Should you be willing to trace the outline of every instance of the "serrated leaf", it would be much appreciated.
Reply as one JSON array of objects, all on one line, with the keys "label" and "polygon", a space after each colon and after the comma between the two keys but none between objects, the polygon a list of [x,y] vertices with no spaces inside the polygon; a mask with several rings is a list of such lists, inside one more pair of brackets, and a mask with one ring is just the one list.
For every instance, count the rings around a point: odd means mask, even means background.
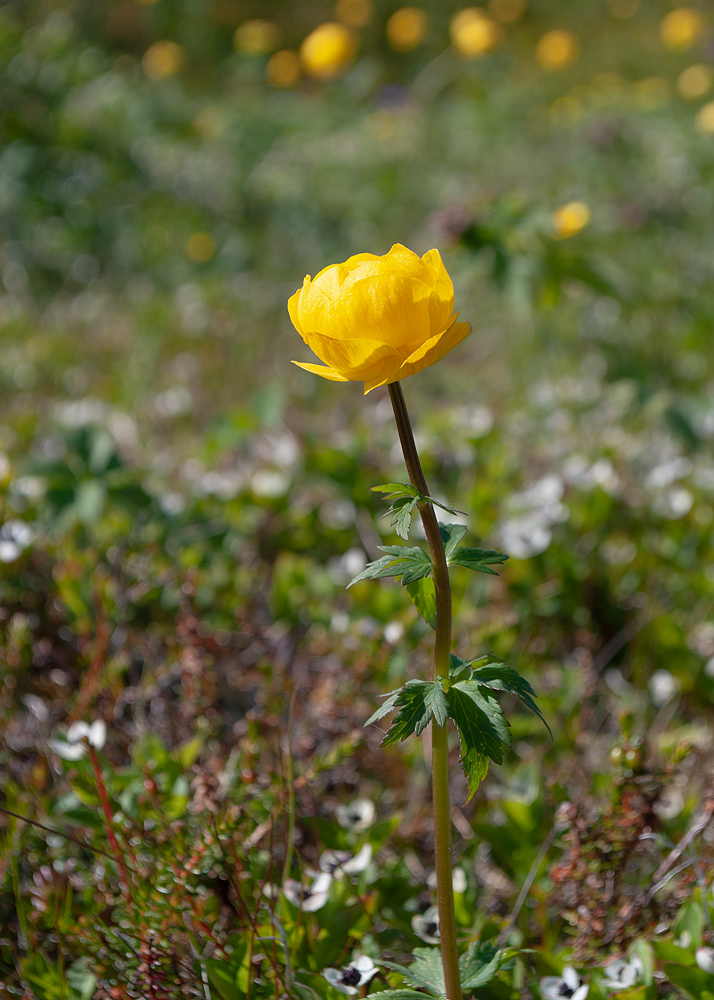
[{"label": "serrated leaf", "polygon": [[395,530],[398,535],[406,540],[408,536],[414,511],[418,502],[418,498],[401,497],[396,499],[384,516],[392,516],[390,524]]},{"label": "serrated leaf", "polygon": [[413,953],[415,959],[409,967],[383,960],[381,964],[400,973],[404,978],[407,984],[419,988],[425,989],[433,996],[442,997],[445,993],[444,975],[440,949],[436,948],[415,948]]},{"label": "serrated leaf", "polygon": [[419,547],[405,547],[391,546],[383,548],[383,551],[396,550],[402,550],[398,558],[399,573],[394,575],[401,575],[401,582],[404,586],[417,581],[431,574],[432,570],[432,564],[428,553]]},{"label": "serrated leaf", "polygon": [[466,526],[452,523],[446,524],[439,522],[439,527],[441,536],[444,543],[446,558],[448,563],[452,555],[468,530]]},{"label": "serrated leaf", "polygon": [[386,483],[371,487],[369,491],[385,494],[389,496],[404,496],[417,497],[420,495],[418,490],[413,486],[409,484],[399,483]]},{"label": "serrated leaf", "polygon": [[454,565],[492,575],[498,575],[494,570],[489,568],[491,565],[504,563],[509,557],[494,550],[486,550],[464,546],[455,550],[447,560],[449,565]]},{"label": "serrated leaf", "polygon": [[482,685],[473,680],[458,681],[453,687],[469,696],[479,710],[487,720],[500,741],[507,746],[511,746],[512,742],[509,727],[500,704],[489,688]]},{"label": "serrated leaf", "polygon": [[434,583],[432,577],[426,577],[413,583],[407,585],[408,594],[415,605],[418,611],[429,625],[435,630],[436,624],[436,600]]},{"label": "serrated leaf", "polygon": [[372,714],[364,724],[364,727],[371,725],[391,712],[395,707],[397,699],[401,689],[391,692],[385,696],[387,700]]},{"label": "serrated leaf", "polygon": [[425,701],[425,705],[431,712],[436,723],[439,727],[443,727],[446,723],[448,719],[448,702],[439,681],[435,681],[426,694]]},{"label": "serrated leaf", "polygon": [[387,554],[379,559],[368,564],[362,572],[353,578],[347,586],[347,589],[364,579],[375,579],[389,577],[402,577],[402,586],[431,574],[432,566],[428,553],[419,547],[393,546],[379,547]]},{"label": "serrated leaf", "polygon": [[392,725],[379,746],[385,747],[404,740],[414,733],[419,736],[430,720],[432,714],[425,706],[426,689],[430,686],[430,682],[414,680],[407,682],[399,692],[395,701],[395,705],[399,710],[393,721]]},{"label": "serrated leaf", "polygon": [[450,659],[449,678],[451,682],[470,678],[471,674],[471,669],[474,663],[478,663],[484,661],[490,661],[490,654],[486,654],[472,661],[467,661],[451,653]]},{"label": "serrated leaf", "polygon": [[398,712],[380,746],[388,746],[405,739],[413,733],[419,737],[433,717],[441,727],[446,724],[448,717],[448,705],[439,680],[433,681],[410,680],[400,689],[388,695],[385,702],[367,721],[365,726],[377,721],[396,708]]},{"label": "serrated leaf", "polygon": [[492,980],[509,956],[509,950],[498,950],[496,946],[490,942],[479,942],[469,948],[468,952],[460,957],[460,974],[462,989],[473,989],[484,986]]},{"label": "serrated leaf", "polygon": [[504,663],[493,661],[472,669],[471,678],[479,684],[494,690],[504,690],[513,694],[532,711],[538,716],[551,734],[551,730],[543,716],[535,701],[536,694],[528,681],[519,674],[515,669]]},{"label": "serrated leaf", "polygon": [[476,702],[467,688],[463,688],[470,683],[461,681],[453,685],[446,694],[449,705],[449,715],[458,727],[461,747],[461,762],[467,779],[470,799],[487,773],[489,758],[500,764],[503,759],[503,741],[499,735],[500,725],[494,725],[491,716],[496,708],[501,709],[494,700],[489,703],[489,711],[485,712]]}]

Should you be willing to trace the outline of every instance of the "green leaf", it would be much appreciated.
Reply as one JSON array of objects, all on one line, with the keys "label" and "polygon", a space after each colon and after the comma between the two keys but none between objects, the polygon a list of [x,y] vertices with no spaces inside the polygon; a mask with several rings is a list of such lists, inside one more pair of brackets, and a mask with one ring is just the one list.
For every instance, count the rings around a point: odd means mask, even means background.
[{"label": "green leaf", "polygon": [[433,717],[439,727],[445,726],[448,719],[448,703],[440,683],[437,679],[431,686],[425,697],[425,706],[430,710]]},{"label": "green leaf", "polygon": [[473,664],[485,661],[490,661],[491,657],[489,653],[471,661],[467,661],[451,653],[450,659],[449,678],[451,682],[470,678],[472,670]]},{"label": "green leaf", "polygon": [[532,711],[538,716],[552,735],[551,731],[535,701],[536,695],[530,684],[515,669],[500,661],[493,661],[490,655],[472,662],[477,663],[484,659],[488,659],[492,661],[472,669],[471,679],[484,687],[494,690],[502,690],[513,694]]},{"label": "green leaf", "polygon": [[431,720],[431,711],[427,709],[425,703],[426,689],[430,686],[430,682],[413,680],[407,682],[397,695],[395,705],[399,710],[380,746],[385,747],[405,739],[414,733],[419,736]]},{"label": "green leaf", "polygon": [[471,945],[466,953],[460,957],[460,972],[462,989],[474,989],[484,986],[492,980],[502,966],[512,955],[512,949],[500,950],[491,942],[478,942]]},{"label": "green leaf", "polygon": [[[508,732],[500,707],[496,701],[479,696],[478,703],[468,681],[459,681],[449,689],[446,695],[449,705],[449,714],[458,727],[461,746],[461,762],[467,779],[470,799],[487,773],[489,758],[500,764],[503,759],[503,743],[509,745]],[[507,739],[501,739],[504,731]]]},{"label": "green leaf", "polygon": [[387,483],[371,487],[370,491],[384,494],[393,497],[401,496],[420,497],[419,491],[413,486],[409,484],[399,483]]},{"label": "green leaf", "polygon": [[663,970],[670,982],[689,1000],[705,1000],[714,996],[714,975],[705,972],[698,968],[665,963],[663,966]]},{"label": "green leaf", "polygon": [[462,539],[466,534],[468,530],[466,526],[457,524],[444,524],[439,521],[439,527],[441,536],[444,543],[447,564]]},{"label": "green leaf", "polygon": [[688,902],[682,906],[677,915],[673,929],[673,937],[682,947],[697,949],[702,943],[702,931],[704,924],[704,918],[702,909],[696,902]]},{"label": "green leaf", "polygon": [[478,572],[494,575],[498,575],[494,570],[489,568],[490,565],[503,563],[509,558],[505,554],[492,550],[486,550],[464,546],[459,548],[448,557],[448,564],[459,566]]},{"label": "green leaf", "polygon": [[436,948],[414,948],[414,960],[411,965],[407,967],[386,961],[380,963],[403,975],[408,985],[427,990],[432,996],[441,997],[445,995],[445,988],[443,968],[440,949]]},{"label": "green leaf", "polygon": [[434,583],[430,576],[406,585],[408,593],[418,611],[429,625],[435,630],[436,624],[436,600]]},{"label": "green leaf", "polygon": [[381,746],[388,746],[408,738],[412,733],[419,736],[433,718],[441,727],[446,724],[448,717],[448,705],[439,680],[428,682],[414,679],[409,681],[400,689],[387,695],[385,703],[368,719],[365,725],[369,725],[377,721],[395,709],[399,709],[390,728],[382,741]]},{"label": "green leaf", "polygon": [[509,725],[505,718],[502,708],[496,698],[489,689],[472,680],[470,681],[459,681],[453,687],[467,695],[471,698],[478,710],[488,721],[489,725],[496,734],[501,743],[507,746],[511,746],[512,742],[509,729]]},{"label": "green leaf", "polygon": [[402,497],[395,500],[384,516],[391,516],[390,524],[395,530],[398,535],[406,540],[408,537],[414,511],[418,502],[417,498]]},{"label": "green leaf", "polygon": [[403,586],[417,581],[431,574],[432,566],[429,554],[419,547],[397,546],[379,547],[386,555],[368,564],[363,571],[352,579],[348,585],[347,589],[364,579],[374,579],[388,577],[401,577]]},{"label": "green leaf", "polygon": [[397,699],[402,689],[398,689],[383,696],[387,699],[367,720],[363,725],[366,727],[376,722],[391,712],[395,708]]}]

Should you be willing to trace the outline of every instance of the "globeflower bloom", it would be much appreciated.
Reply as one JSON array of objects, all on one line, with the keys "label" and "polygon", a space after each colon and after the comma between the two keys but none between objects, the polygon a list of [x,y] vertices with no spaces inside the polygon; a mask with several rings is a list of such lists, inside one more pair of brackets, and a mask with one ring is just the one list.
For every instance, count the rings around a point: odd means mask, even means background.
[{"label": "globeflower bloom", "polygon": [[343,263],[328,266],[313,279],[307,275],[302,286],[288,301],[290,319],[305,342],[325,364],[321,365],[295,361],[299,367],[333,381],[364,381],[365,394],[378,387],[401,380],[434,364],[460,343],[471,331],[470,323],[458,322],[458,313],[454,313],[454,287],[437,249],[432,249],[422,256],[397,243],[382,257],[366,253],[353,256]]}]

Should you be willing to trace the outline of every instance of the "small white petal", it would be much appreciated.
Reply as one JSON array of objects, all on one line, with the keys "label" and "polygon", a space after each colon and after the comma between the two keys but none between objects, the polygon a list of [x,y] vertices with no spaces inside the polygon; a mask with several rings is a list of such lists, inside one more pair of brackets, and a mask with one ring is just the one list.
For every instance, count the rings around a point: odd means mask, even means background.
[{"label": "small white petal", "polygon": [[89,728],[87,736],[89,743],[97,749],[101,749],[104,745],[106,741],[106,726],[103,720],[96,720]]},{"label": "small white petal", "polygon": [[67,731],[66,738],[69,743],[77,743],[88,737],[89,731],[89,727],[87,723],[83,721],[77,721],[70,725]]},{"label": "small white petal", "polygon": [[580,979],[575,969],[570,966],[564,966],[562,974],[562,979],[570,989],[577,990],[580,984]]},{"label": "small white petal", "polygon": [[710,974],[714,974],[714,949],[707,947],[699,947],[695,953],[695,958],[697,966],[702,970]]},{"label": "small white petal", "polygon": [[78,760],[86,753],[86,748],[80,743],[71,743],[61,740],[49,739],[48,744],[52,751],[62,758],[68,760]]},{"label": "small white petal", "polygon": [[577,989],[572,996],[572,1000],[586,1000],[589,990],[589,984],[584,984]]}]

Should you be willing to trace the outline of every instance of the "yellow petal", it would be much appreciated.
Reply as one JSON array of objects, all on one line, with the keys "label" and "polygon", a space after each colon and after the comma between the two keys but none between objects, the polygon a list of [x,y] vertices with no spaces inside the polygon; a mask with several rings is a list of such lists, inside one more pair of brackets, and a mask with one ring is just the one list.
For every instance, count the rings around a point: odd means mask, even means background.
[{"label": "yellow petal", "polygon": [[334,381],[345,382],[350,381],[346,377],[340,374],[329,367],[295,361],[290,362],[310,372],[316,374],[324,378]]},{"label": "yellow petal", "polygon": [[363,338],[350,340],[343,340],[316,333],[307,333],[306,342],[318,357],[332,369],[344,375],[347,379],[360,381],[372,377],[382,370],[385,362],[390,375],[402,365],[403,357],[392,347],[376,340]]},{"label": "yellow petal", "polygon": [[433,328],[430,312],[430,303],[433,292],[431,287],[419,279],[400,272],[371,273],[363,276],[361,266],[344,282],[339,294],[333,289],[325,293],[324,284],[305,286],[299,304],[300,324],[307,338],[313,331],[341,340],[372,339],[402,350],[405,356],[418,345],[444,327],[445,323]]},{"label": "yellow petal", "polygon": [[373,379],[365,382],[365,394],[378,386],[398,381],[417,373],[434,364],[442,358],[467,337],[471,330],[471,324],[464,322],[456,322],[456,316],[455,320],[447,330],[429,339],[412,353],[394,374],[380,381]]},{"label": "yellow petal", "polygon": [[433,276],[433,285],[434,291],[443,302],[452,302],[451,311],[453,313],[454,290],[453,283],[447,271],[440,254],[437,249],[433,249],[424,254],[422,259],[429,267]]},{"label": "yellow petal", "polygon": [[299,320],[298,309],[302,292],[302,288],[296,291],[288,300],[288,310],[291,321],[298,332],[304,338],[303,331]]}]

